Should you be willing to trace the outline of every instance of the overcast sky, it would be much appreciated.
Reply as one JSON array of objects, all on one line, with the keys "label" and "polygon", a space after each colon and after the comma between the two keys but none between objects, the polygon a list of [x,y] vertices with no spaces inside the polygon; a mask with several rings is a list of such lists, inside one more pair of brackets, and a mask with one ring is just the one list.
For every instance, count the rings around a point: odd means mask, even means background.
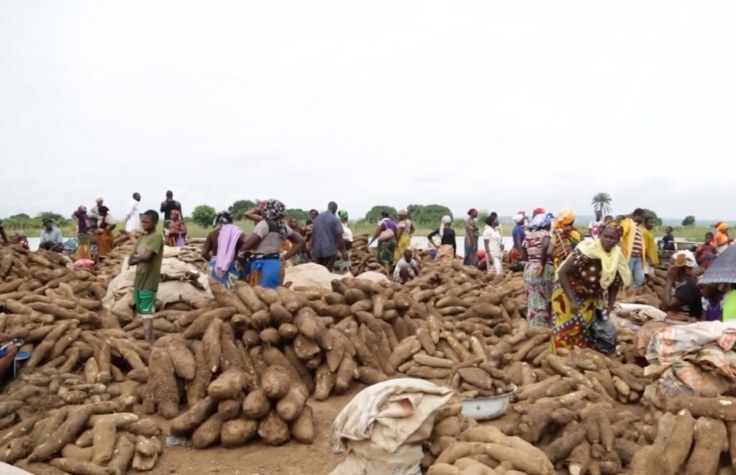
[{"label": "overcast sky", "polygon": [[736,2],[582,2],[288,1],[217,2],[1,0],[0,9],[0,216],[51,210],[67,214],[101,194],[118,218],[133,191],[141,191],[143,208],[156,207],[171,188],[187,214],[199,203],[222,209],[238,199],[279,198],[289,207],[324,209],[331,199],[358,218],[373,205],[445,204],[458,214],[473,206],[507,215],[522,209],[571,207],[589,215],[591,196],[602,191],[612,195],[614,212],[624,214],[639,206],[655,210],[661,217],[736,218],[733,194],[736,148]]}]

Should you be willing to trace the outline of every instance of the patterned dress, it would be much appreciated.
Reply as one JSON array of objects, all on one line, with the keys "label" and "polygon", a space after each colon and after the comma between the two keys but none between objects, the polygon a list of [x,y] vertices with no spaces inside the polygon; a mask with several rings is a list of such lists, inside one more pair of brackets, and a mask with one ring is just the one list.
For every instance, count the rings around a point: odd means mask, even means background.
[{"label": "patterned dress", "polygon": [[523,240],[522,247],[526,249],[528,258],[524,268],[524,280],[528,295],[527,318],[530,326],[549,328],[553,326],[550,303],[553,287],[552,265],[548,260],[543,266],[541,260],[544,249],[545,239],[551,235],[545,230],[534,230],[527,234]]},{"label": "patterned dress", "polygon": [[[585,328],[592,320],[596,310],[605,308],[607,304],[607,293],[600,287],[601,261],[597,259],[591,259],[576,250],[572,255],[574,271],[570,278],[572,289],[578,305],[578,313],[573,313],[570,306],[570,300],[558,280],[556,280],[551,302],[552,310],[555,316],[555,326],[552,333],[552,344],[553,350],[560,348],[585,347],[589,346],[585,333]],[[618,273],[610,288],[620,287],[623,282]]]}]

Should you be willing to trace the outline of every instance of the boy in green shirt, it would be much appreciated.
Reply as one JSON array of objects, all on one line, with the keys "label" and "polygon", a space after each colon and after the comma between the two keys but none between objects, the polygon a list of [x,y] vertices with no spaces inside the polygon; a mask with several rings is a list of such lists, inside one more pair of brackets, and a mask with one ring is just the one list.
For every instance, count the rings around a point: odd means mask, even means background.
[{"label": "boy in green shirt", "polygon": [[154,344],[153,321],[153,315],[155,311],[156,293],[159,285],[164,243],[162,235],[155,232],[159,217],[157,212],[153,210],[147,210],[141,217],[141,226],[144,233],[138,240],[129,259],[129,266],[137,265],[134,283],[134,291],[136,310],[137,314],[142,318],[145,337],[148,343]]}]

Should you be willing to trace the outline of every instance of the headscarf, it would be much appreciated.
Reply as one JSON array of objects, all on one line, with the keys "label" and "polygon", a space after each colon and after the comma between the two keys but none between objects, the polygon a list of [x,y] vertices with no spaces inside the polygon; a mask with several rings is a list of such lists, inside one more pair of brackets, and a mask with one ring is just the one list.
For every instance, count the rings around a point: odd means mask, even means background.
[{"label": "headscarf", "polygon": [[82,214],[86,214],[87,212],[87,210],[85,206],[84,205],[80,205],[77,210],[77,213],[81,215]]},{"label": "headscarf", "polygon": [[691,267],[691,268],[696,266],[696,259],[694,255],[691,251],[687,250],[681,250],[674,253],[671,257],[671,262],[673,266],[678,267]]},{"label": "headscarf", "polygon": [[517,224],[522,224],[525,219],[525,216],[523,212],[520,212],[518,213],[512,217],[512,221]]},{"label": "headscarf", "polygon": [[555,226],[561,228],[565,226],[570,225],[574,222],[575,218],[575,214],[572,208],[564,208],[559,211],[555,219]]},{"label": "headscarf", "polygon": [[544,215],[545,213],[545,209],[540,207],[533,209],[533,216],[540,215],[538,214]]},{"label": "headscarf", "polygon": [[408,211],[405,209],[400,209],[397,213],[398,216],[408,216]]},{"label": "headscarf", "polygon": [[347,220],[348,218],[348,212],[345,210],[339,210],[337,214],[338,214],[338,217],[342,220]]},{"label": "headscarf", "polygon": [[233,220],[232,214],[228,211],[223,211],[219,213],[218,213],[215,218],[213,222],[213,226],[221,225],[221,226],[232,222]]},{"label": "headscarf", "polygon": [[[537,230],[543,228],[547,224],[551,223],[551,215],[537,214],[533,218],[531,222],[531,228]],[[549,221],[549,223],[546,222]]]},{"label": "headscarf", "polygon": [[720,232],[724,232],[728,231],[729,227],[728,223],[722,222],[718,222],[715,227],[716,230]]},{"label": "headscarf", "polygon": [[452,223],[452,219],[450,215],[446,215],[442,217],[441,222],[439,229],[440,238],[444,235],[444,230],[446,225],[450,225]]},{"label": "headscarf", "polygon": [[[600,238],[582,240],[575,249],[590,259],[598,259],[601,263],[601,273],[599,283],[602,289],[608,289],[615,279],[617,274],[621,276],[624,286],[629,286],[632,280],[632,275],[627,262],[621,250],[620,246],[614,246],[610,252],[606,252],[601,243]],[[574,258],[573,253],[567,259]]]},{"label": "headscarf", "polygon": [[279,233],[282,237],[286,238],[288,234],[286,225],[283,219],[286,211],[285,205],[277,199],[270,199],[265,201],[263,208],[263,211],[265,219],[272,222],[277,225],[279,229]]}]

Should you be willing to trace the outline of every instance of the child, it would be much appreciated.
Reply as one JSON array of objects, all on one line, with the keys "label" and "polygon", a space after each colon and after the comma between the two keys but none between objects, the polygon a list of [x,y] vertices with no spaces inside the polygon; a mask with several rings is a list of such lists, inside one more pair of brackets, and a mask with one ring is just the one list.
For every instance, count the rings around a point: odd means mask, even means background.
[{"label": "child", "polygon": [[134,291],[136,311],[142,320],[146,341],[150,344],[154,343],[153,323],[152,321],[155,310],[156,294],[159,285],[164,243],[162,235],[155,232],[159,217],[157,212],[153,210],[148,210],[141,216],[141,226],[144,234],[138,240],[129,259],[129,266],[137,265],[134,283]]}]

